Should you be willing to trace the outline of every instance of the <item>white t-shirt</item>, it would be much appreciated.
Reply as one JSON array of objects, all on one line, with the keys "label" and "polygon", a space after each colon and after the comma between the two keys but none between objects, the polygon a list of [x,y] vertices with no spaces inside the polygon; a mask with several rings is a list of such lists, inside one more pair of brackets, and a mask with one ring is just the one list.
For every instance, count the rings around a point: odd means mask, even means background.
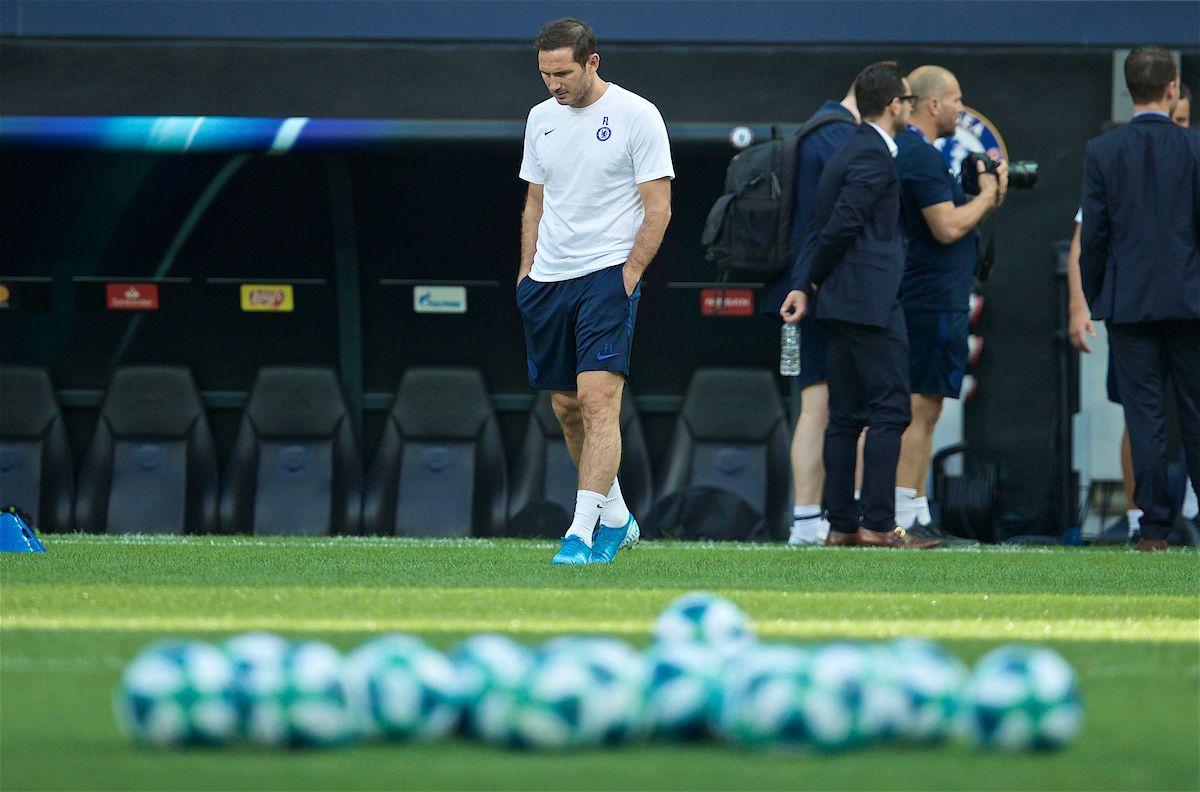
[{"label": "white t-shirt", "polygon": [[612,83],[599,100],[584,109],[561,105],[552,97],[532,108],[527,121],[520,177],[527,182],[544,185],[543,208],[530,278],[550,283],[579,277],[627,261],[645,212],[636,185],[665,177],[675,178],[666,128],[658,109],[646,100]]}]

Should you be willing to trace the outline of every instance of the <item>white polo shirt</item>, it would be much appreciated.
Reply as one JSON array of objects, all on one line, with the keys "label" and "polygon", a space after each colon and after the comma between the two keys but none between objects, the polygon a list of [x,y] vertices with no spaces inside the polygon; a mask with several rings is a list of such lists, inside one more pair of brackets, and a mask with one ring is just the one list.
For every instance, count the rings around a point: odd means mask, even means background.
[{"label": "white polo shirt", "polygon": [[544,185],[543,208],[530,278],[544,282],[568,280],[626,262],[645,213],[637,185],[674,175],[666,126],[654,104],[612,83],[599,100],[584,109],[561,105],[552,97],[532,108],[527,121],[520,177],[527,182]]}]

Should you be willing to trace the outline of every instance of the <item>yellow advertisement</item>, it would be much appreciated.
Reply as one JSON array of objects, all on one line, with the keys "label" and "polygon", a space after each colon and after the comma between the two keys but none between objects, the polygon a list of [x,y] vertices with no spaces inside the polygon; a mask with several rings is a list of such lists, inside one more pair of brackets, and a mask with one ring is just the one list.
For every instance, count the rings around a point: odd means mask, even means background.
[{"label": "yellow advertisement", "polygon": [[280,285],[258,284],[241,284],[241,307],[243,311],[257,311],[290,312],[294,309],[293,287],[289,284]]}]

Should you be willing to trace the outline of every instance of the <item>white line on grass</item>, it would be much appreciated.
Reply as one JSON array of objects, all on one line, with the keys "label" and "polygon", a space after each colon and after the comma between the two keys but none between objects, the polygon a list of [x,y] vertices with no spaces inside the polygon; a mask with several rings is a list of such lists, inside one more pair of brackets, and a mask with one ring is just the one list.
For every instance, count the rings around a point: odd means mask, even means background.
[{"label": "white line on grass", "polygon": [[[256,630],[291,632],[358,632],[471,633],[488,632],[521,634],[604,633],[627,635],[648,635],[653,627],[651,621],[607,621],[583,618],[536,618],[486,619],[400,617],[396,618],[299,618],[277,614],[273,616],[182,616],[102,617],[6,615],[0,621],[4,630],[126,631],[131,632],[238,632]],[[766,639],[823,639],[827,638],[886,639],[904,636],[922,636],[935,639],[1034,640],[1194,643],[1199,639],[1196,622],[1171,619],[1138,621],[1090,619],[1044,620],[859,620],[840,619],[778,620],[754,623],[759,637]]]}]

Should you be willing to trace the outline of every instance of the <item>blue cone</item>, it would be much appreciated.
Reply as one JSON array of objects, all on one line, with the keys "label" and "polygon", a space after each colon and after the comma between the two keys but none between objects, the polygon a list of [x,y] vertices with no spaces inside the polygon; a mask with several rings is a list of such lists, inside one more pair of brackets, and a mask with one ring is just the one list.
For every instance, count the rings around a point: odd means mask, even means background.
[{"label": "blue cone", "polygon": [[45,553],[46,549],[31,529],[13,512],[0,513],[0,552],[38,552]]}]

